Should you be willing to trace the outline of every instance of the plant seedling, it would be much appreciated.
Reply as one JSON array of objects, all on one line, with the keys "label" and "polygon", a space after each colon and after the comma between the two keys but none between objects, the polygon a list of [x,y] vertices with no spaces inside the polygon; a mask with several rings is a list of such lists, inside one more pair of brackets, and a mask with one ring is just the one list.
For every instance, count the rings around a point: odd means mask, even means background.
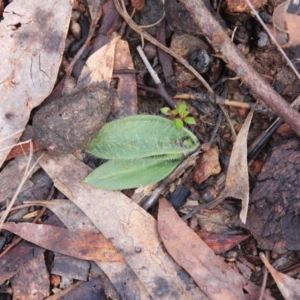
[{"label": "plant seedling", "polygon": [[161,108],[160,112],[167,116],[172,120],[173,120],[174,124],[177,129],[182,129],[184,125],[184,123],[187,124],[192,125],[196,124],[196,122],[194,118],[189,116],[189,111],[188,113],[187,107],[185,102],[181,102],[176,108],[176,109],[171,110],[169,107],[165,107]]},{"label": "plant seedling", "polygon": [[105,124],[87,149],[88,152],[100,158],[109,160],[103,164],[92,172],[84,181],[91,186],[105,189],[116,190],[134,188],[151,184],[160,181],[172,172],[182,161],[187,155],[197,150],[200,145],[195,135],[184,127],[180,129],[175,128],[173,122],[167,119],[158,116],[144,115],[137,115],[128,117]]}]

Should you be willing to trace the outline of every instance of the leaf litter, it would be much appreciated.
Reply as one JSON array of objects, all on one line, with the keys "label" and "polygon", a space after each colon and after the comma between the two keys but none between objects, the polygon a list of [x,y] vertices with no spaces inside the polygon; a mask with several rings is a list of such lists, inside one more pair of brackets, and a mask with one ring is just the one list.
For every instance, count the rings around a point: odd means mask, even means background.
[{"label": "leaf litter", "polygon": [[[182,272],[180,268],[161,247],[160,239],[157,233],[157,224],[153,218],[120,192],[111,192],[91,188],[82,183],[83,178],[91,171],[79,159],[69,154],[61,156],[47,154],[41,161],[42,166],[53,180],[57,188],[85,213],[87,219],[84,223],[90,219],[98,228],[83,228],[71,225],[70,220],[80,213],[63,214],[58,211],[63,208],[64,202],[54,201],[55,205],[48,204],[70,229],[59,229],[42,225],[18,224],[6,223],[7,228],[19,232],[24,228],[30,230],[23,236],[27,239],[59,252],[63,248],[72,248],[73,252],[63,250],[67,254],[76,256],[81,251],[92,249],[93,245],[84,242],[86,237],[93,236],[96,241],[99,236],[105,245],[110,240],[114,246],[111,250],[120,250],[127,263],[120,264],[112,259],[108,261],[98,260],[98,265],[102,267],[123,298],[135,299],[146,299],[150,297],[157,299],[165,299],[164,297],[191,299],[205,299],[204,294],[196,287],[187,292],[186,285],[179,281],[176,274]],[[241,199],[242,203],[241,220],[246,221],[249,195],[247,154],[247,134],[251,120],[240,131],[240,141],[236,142],[231,155],[230,164],[223,195]],[[247,282],[249,295],[248,299],[257,296],[259,288],[252,283],[245,280],[236,271],[228,271],[227,264],[218,265],[219,259],[201,243],[202,250],[207,256],[209,262],[216,263],[215,274],[207,276],[200,280],[194,269],[202,265],[198,260],[191,269],[184,261],[178,260],[179,265],[188,271],[208,297],[212,299],[218,299],[219,295],[215,291],[213,286],[217,281],[211,279],[217,277],[218,269],[227,270],[239,283],[233,293],[230,278],[221,278],[220,286],[228,287],[221,291],[223,296],[232,292],[228,299],[244,299],[245,295],[242,289]],[[87,63],[87,69],[83,70],[76,86],[71,89],[72,94],[77,91],[81,90],[93,82],[104,81],[108,86],[111,80],[113,72],[112,64],[116,65],[115,55],[118,51],[118,44],[122,44],[126,52],[130,55],[127,43],[119,40],[119,36],[114,36],[112,42],[101,48],[102,52],[109,44],[112,48],[100,55],[100,51],[95,53]],[[190,245],[195,245],[195,234],[192,243],[184,241],[193,231],[186,233],[187,226],[177,220],[180,225],[186,226],[179,229],[176,243],[180,242],[175,251],[183,251],[182,257],[187,256],[190,261],[195,253],[193,249],[181,250]],[[53,238],[57,234],[61,240],[68,234],[75,238],[75,242],[70,246],[69,242],[51,248],[56,241],[51,238],[47,239],[47,232],[54,233]],[[130,83],[131,91],[123,97],[133,99],[128,114],[135,111],[136,93],[135,77],[131,75]],[[159,217],[158,226],[161,230],[168,227],[171,233],[176,227],[172,222],[172,218]],[[12,145],[12,137],[19,136],[27,122],[29,116],[27,112],[27,119],[21,129],[8,135],[8,150]],[[88,1],[93,21],[100,13],[95,3]],[[122,278],[128,273],[137,274],[128,279],[128,287],[121,286],[118,277]],[[232,241],[228,239],[225,249],[229,249],[235,243],[241,242],[244,236],[236,236]],[[122,81],[118,91],[119,96],[124,92],[127,83]],[[42,101],[52,89],[54,82],[46,87],[47,93],[42,94]],[[34,241],[33,234],[37,228],[41,228],[41,235]],[[222,248],[219,242],[213,246],[216,252]],[[134,297],[130,292],[130,287],[134,287],[137,292]],[[166,246],[169,253],[173,256],[174,250]],[[145,4],[142,0],[138,9],[142,9]],[[61,45],[64,38],[57,40],[57,45]],[[235,168],[241,164],[242,168],[238,173]],[[98,259],[102,257],[91,255],[90,259]],[[15,284],[16,295],[18,295],[17,288],[21,283]],[[59,69],[57,63],[53,68],[54,72]],[[158,264],[159,260],[163,266],[163,272]],[[145,265],[145,270],[140,270],[140,265]],[[165,241],[162,233],[161,238],[167,245],[169,241]],[[159,215],[165,211],[160,207]],[[37,282],[38,278],[34,276],[32,280]],[[80,216],[79,220],[84,220],[84,215]],[[214,171],[210,171],[209,175],[214,175]],[[242,176],[242,181],[235,180]],[[39,268],[34,263],[32,268]],[[293,44],[295,38],[291,35]],[[52,74],[50,79],[56,79]],[[42,266],[42,260],[37,264]],[[266,294],[266,299],[272,298]],[[66,35],[65,28],[62,36]],[[33,107],[37,105],[30,106],[29,112]],[[147,239],[143,236],[146,231]],[[229,181],[236,182],[229,185]],[[147,243],[151,239],[152,244]],[[68,207],[70,213],[72,208]]]}]

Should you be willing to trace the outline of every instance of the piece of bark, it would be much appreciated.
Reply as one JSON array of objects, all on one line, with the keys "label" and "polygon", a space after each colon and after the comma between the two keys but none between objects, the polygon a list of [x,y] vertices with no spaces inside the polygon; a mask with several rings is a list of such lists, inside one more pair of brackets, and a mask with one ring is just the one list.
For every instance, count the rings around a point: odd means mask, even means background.
[{"label": "piece of bark", "polygon": [[258,177],[250,198],[250,207],[246,227],[250,230],[257,241],[259,248],[271,250],[278,253],[283,253],[289,250],[300,251],[300,246],[299,242],[300,230],[299,224],[300,206],[299,200],[300,196],[300,190],[298,176],[300,169],[300,139],[292,138],[294,139],[283,139],[273,148],[270,156],[264,165],[261,173]]},{"label": "piece of bark", "polygon": [[54,274],[66,277],[71,278],[82,281],[87,281],[88,279],[89,274],[90,264],[88,261],[75,258],[57,253],[55,253],[55,255],[52,268],[51,270],[51,274]]},{"label": "piece of bark", "polygon": [[210,4],[205,1],[189,0],[179,0],[189,12],[196,23],[217,52],[221,53],[227,63],[227,67],[236,73],[250,90],[253,95],[267,104],[274,112],[276,114],[286,121],[296,133],[300,136],[300,115],[296,110],[292,109],[284,99],[276,93],[272,87],[266,83],[264,79],[258,74],[254,68],[249,65],[239,52],[219,23],[217,21],[213,14]]},{"label": "piece of bark", "polygon": [[37,257],[32,258],[12,279],[11,281],[13,292],[13,299],[24,300],[30,299],[33,300],[38,300],[43,299],[49,295],[49,290],[50,284],[49,277],[47,269],[45,262],[44,254],[40,253]]},{"label": "piece of bark", "polygon": [[34,137],[42,146],[57,153],[71,153],[77,150],[81,150],[85,148],[99,131],[106,121],[107,116],[110,111],[111,104],[110,91],[105,84],[93,83],[77,93],[60,98],[42,107],[34,116],[33,121]]},{"label": "piece of bark", "polygon": [[104,300],[108,299],[105,294],[104,285],[103,281],[101,278],[97,277],[92,279],[85,283],[83,283],[73,289],[68,293],[59,299],[62,300],[75,300],[79,299],[98,300]]}]

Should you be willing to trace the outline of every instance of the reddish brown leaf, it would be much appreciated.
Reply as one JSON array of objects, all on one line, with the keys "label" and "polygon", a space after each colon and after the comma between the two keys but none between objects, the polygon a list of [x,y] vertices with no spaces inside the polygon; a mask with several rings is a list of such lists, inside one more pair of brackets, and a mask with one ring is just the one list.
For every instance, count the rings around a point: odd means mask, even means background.
[{"label": "reddish brown leaf", "polygon": [[140,10],[144,7],[145,3],[145,0],[131,0],[131,2],[132,6],[138,10]]},{"label": "reddish brown leaf", "polygon": [[[10,152],[7,156],[5,160],[9,160],[16,157],[26,154],[28,154],[30,151],[30,142],[28,142],[20,145],[16,145]],[[36,141],[32,141],[33,145],[33,152],[36,152],[43,149],[43,147]]]},{"label": "reddish brown leaf", "polygon": [[124,262],[123,258],[109,241],[100,234],[87,231],[75,231],[63,228],[47,225],[40,225],[25,223],[21,224],[9,223],[5,223],[2,228],[12,232],[26,240],[49,250],[50,250],[81,259],[90,260],[95,260],[101,262],[108,261],[117,262]]},{"label": "reddish brown leaf", "polygon": [[[247,12],[251,11],[250,7],[247,4],[246,0],[227,0],[227,7],[230,12]],[[251,2],[255,9],[258,9],[266,4],[267,1],[265,0],[251,0]]]},{"label": "reddish brown leaf", "polygon": [[[181,265],[193,278],[198,285],[207,295],[211,300],[219,299],[223,300],[236,299],[251,299],[255,300],[259,298],[260,288],[229,267],[220,257],[216,256],[212,250],[181,220],[169,202],[164,198],[160,200],[158,218],[158,230],[161,238],[167,250],[177,263]],[[265,294],[265,299],[274,299],[270,296]]]},{"label": "reddish brown leaf", "polygon": [[194,170],[194,174],[193,179],[196,183],[200,184],[206,180],[206,179],[212,175],[215,175],[220,173],[221,171],[221,167],[219,161],[219,152],[217,148],[210,148],[207,152],[200,154],[199,158],[197,159],[196,166]]},{"label": "reddish brown leaf", "polygon": [[245,240],[250,236],[252,236],[250,234],[246,235],[232,235],[216,233],[213,233],[198,231],[197,234],[205,243],[208,246],[213,250],[215,254],[219,254],[227,251],[231,249],[237,245],[238,244]]}]

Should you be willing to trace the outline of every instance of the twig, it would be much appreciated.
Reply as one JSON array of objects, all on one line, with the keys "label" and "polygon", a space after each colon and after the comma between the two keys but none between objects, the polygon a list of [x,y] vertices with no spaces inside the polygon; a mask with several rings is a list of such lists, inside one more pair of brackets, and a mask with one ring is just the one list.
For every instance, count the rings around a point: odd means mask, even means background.
[{"label": "twig", "polygon": [[195,164],[195,162],[199,153],[199,151],[197,151],[184,160],[175,170],[175,171],[171,173],[168,177],[161,182],[157,188],[153,191],[151,195],[142,205],[142,207],[146,210],[148,209],[156,203],[159,196],[165,192],[168,188],[169,185],[176,179],[189,167]]},{"label": "twig", "polygon": [[[267,283],[268,274],[268,270],[266,266],[264,266],[263,281],[262,280],[260,295],[258,300],[263,300],[264,298],[265,291]],[[266,257],[269,261],[270,253],[267,249],[266,251]]]},{"label": "twig", "polygon": [[168,106],[172,108],[176,108],[174,107],[176,106],[171,96],[167,93],[162,84],[162,83],[154,69],[153,69],[151,65],[140,46],[139,47],[138,45],[137,50],[145,65],[155,83],[160,94],[161,95],[163,95],[163,97]]},{"label": "twig", "polygon": [[193,0],[180,0],[180,1],[190,13],[196,23],[217,52],[221,52],[227,62],[227,66],[236,73],[249,88],[252,94],[263,101],[279,116],[283,118],[285,122],[289,124],[294,131],[300,136],[300,114],[291,108],[282,97],[277,94],[271,86],[267,84],[259,74],[245,60],[236,48],[221,26],[214,17],[203,1]]},{"label": "twig", "polygon": [[196,93],[191,93],[179,94],[173,97],[176,99],[188,99],[197,100],[205,102],[210,102],[214,104],[222,104],[236,107],[249,109],[262,113],[269,113],[270,111],[268,107],[254,103],[249,103],[236,101],[232,101],[214,94],[210,94],[206,92],[200,92]]},{"label": "twig", "polygon": [[221,110],[218,115],[217,121],[216,122],[214,126],[214,128],[211,134],[211,136],[209,140],[210,147],[212,145],[216,135],[221,124],[223,116]]}]

